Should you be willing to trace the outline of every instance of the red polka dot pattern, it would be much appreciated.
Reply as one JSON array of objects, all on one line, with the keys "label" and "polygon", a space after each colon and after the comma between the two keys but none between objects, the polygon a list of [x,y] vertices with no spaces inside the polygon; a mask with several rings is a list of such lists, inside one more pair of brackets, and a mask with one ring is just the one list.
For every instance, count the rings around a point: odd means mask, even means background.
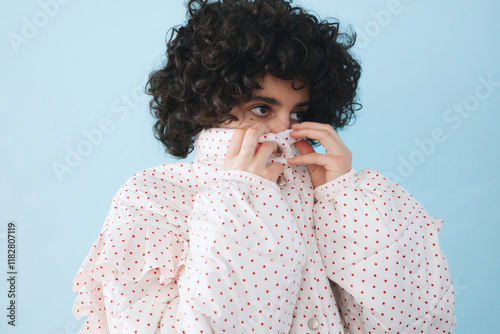
[{"label": "red polka dot pattern", "polygon": [[281,186],[248,172],[223,169],[223,159],[234,129],[211,129],[202,131],[195,140],[196,155],[193,163],[172,163],[148,169],[134,175],[123,185],[115,196],[102,231],[74,279],[73,288],[78,295],[73,307],[75,318],[89,317],[79,333],[394,333],[451,333],[455,323],[453,289],[446,259],[439,246],[438,234],[442,221],[429,216],[417,201],[401,187],[375,171],[366,169],[357,174],[354,170],[314,190],[306,167],[286,165],[286,159],[297,153],[288,131],[262,136],[260,141],[275,141],[281,148],[281,156],[269,160],[284,163],[283,177],[286,182]]}]

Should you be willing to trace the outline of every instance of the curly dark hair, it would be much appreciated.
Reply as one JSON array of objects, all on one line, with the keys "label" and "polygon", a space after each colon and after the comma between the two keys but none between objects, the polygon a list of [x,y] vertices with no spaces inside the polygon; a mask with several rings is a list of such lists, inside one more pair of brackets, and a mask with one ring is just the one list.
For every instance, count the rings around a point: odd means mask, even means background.
[{"label": "curly dark hair", "polygon": [[167,45],[167,62],[165,66],[152,72],[146,85],[146,94],[153,96],[150,102],[151,112],[157,120],[153,128],[156,138],[160,140],[169,153],[177,157],[186,157],[193,149],[194,138],[202,129],[216,127],[225,121],[239,120],[230,113],[233,107],[249,101],[253,90],[261,88],[259,81],[267,72],[280,79],[303,83],[310,88],[310,106],[303,120],[330,124],[336,129],[347,126],[361,105],[354,100],[362,68],[349,52],[356,39],[356,35],[351,29],[346,33],[340,33],[338,20],[321,20],[299,7],[292,6],[289,0],[220,0],[215,2],[204,0],[190,0],[187,4],[187,23],[183,26],[172,28]]}]

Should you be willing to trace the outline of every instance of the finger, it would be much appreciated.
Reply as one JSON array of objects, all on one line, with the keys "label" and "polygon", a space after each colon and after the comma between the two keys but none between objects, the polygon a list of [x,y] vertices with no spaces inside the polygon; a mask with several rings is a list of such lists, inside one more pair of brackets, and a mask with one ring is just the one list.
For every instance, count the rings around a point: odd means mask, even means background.
[{"label": "finger", "polygon": [[338,135],[333,131],[335,135],[328,131],[324,130],[313,129],[307,128],[303,128],[305,129],[295,130],[290,133],[291,136],[295,138],[307,138],[319,141],[325,148],[328,154],[340,155],[344,154],[347,148]]},{"label": "finger", "polygon": [[247,129],[241,146],[240,153],[250,158],[252,158],[255,154],[256,149],[258,145],[258,140],[260,136],[270,131],[270,129],[267,125],[262,123],[259,123]]},{"label": "finger", "polygon": [[330,132],[335,132],[335,131],[332,126],[332,125],[324,123],[310,122],[302,122],[300,123],[296,123],[292,125],[292,129],[301,129],[308,128],[313,129],[322,130]]},{"label": "finger", "polygon": [[290,132],[290,136],[297,139],[299,138],[303,138],[303,139],[307,138],[317,140],[321,142],[321,143],[334,140],[333,136],[329,131],[317,129],[307,128],[303,128],[301,129],[297,129]]},{"label": "finger", "polygon": [[255,163],[260,164],[264,164],[265,167],[265,165],[272,154],[276,152],[278,147],[277,143],[268,141],[262,143],[254,159],[255,159]]},{"label": "finger", "polygon": [[292,129],[296,130],[308,128],[326,131],[336,138],[340,141],[341,141],[340,137],[337,132],[330,124],[313,122],[304,122],[300,123],[297,123],[292,125]]},{"label": "finger", "polygon": [[256,155],[260,148],[262,144],[261,143],[257,143],[257,145],[254,152],[254,155]]},{"label": "finger", "polygon": [[283,170],[283,166],[281,163],[277,162],[274,163],[267,167],[268,179],[274,181],[272,182],[277,182],[279,176],[282,174]]},{"label": "finger", "polygon": [[239,154],[244,136],[245,136],[245,130],[240,128],[241,129],[236,129],[233,134],[230,141],[227,152],[226,151],[226,156],[231,157],[233,157]]},{"label": "finger", "polygon": [[332,162],[330,157],[326,155],[318,153],[312,153],[310,154],[305,155],[301,155],[291,158],[287,159],[287,162],[292,165],[303,164],[310,165],[314,165],[325,166]]}]

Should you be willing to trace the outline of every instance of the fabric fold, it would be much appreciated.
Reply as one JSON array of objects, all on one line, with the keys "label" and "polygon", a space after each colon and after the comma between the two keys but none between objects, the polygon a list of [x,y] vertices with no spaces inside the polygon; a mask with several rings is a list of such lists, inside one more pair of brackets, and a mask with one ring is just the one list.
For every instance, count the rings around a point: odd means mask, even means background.
[{"label": "fabric fold", "polygon": [[94,244],[75,277],[72,286],[74,292],[78,294],[73,306],[73,313],[76,319],[87,316],[87,321],[83,327],[89,333],[109,333],[107,324],[102,322],[106,320],[106,313],[102,288],[104,282],[112,281],[119,277],[131,282],[140,282],[148,272],[153,270],[155,279],[162,285],[166,285],[177,278],[179,273],[184,267],[185,250],[187,246],[183,240],[179,238],[171,231],[165,228],[138,224],[113,224],[105,226]]}]

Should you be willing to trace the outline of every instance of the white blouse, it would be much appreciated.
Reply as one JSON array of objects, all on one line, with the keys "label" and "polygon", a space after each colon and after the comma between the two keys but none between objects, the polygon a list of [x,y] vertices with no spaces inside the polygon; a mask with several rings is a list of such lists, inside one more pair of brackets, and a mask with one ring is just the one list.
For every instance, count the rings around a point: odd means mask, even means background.
[{"label": "white blouse", "polygon": [[195,138],[195,162],[165,164],[136,173],[123,185],[115,196],[101,233],[85,259],[73,282],[73,289],[78,295],[72,310],[76,318],[89,317],[79,333],[444,333],[451,333],[455,324],[453,287],[446,259],[439,245],[438,233],[443,221],[429,216],[423,207],[403,188],[373,170],[365,169],[357,174],[354,170],[314,190],[305,165],[288,165],[285,160],[296,155],[295,140],[289,136],[290,130],[262,136],[260,141],[275,141],[281,148],[281,155],[270,158],[270,163],[281,162],[285,165],[279,185],[249,172],[223,169],[223,159],[234,129],[205,129]]}]

